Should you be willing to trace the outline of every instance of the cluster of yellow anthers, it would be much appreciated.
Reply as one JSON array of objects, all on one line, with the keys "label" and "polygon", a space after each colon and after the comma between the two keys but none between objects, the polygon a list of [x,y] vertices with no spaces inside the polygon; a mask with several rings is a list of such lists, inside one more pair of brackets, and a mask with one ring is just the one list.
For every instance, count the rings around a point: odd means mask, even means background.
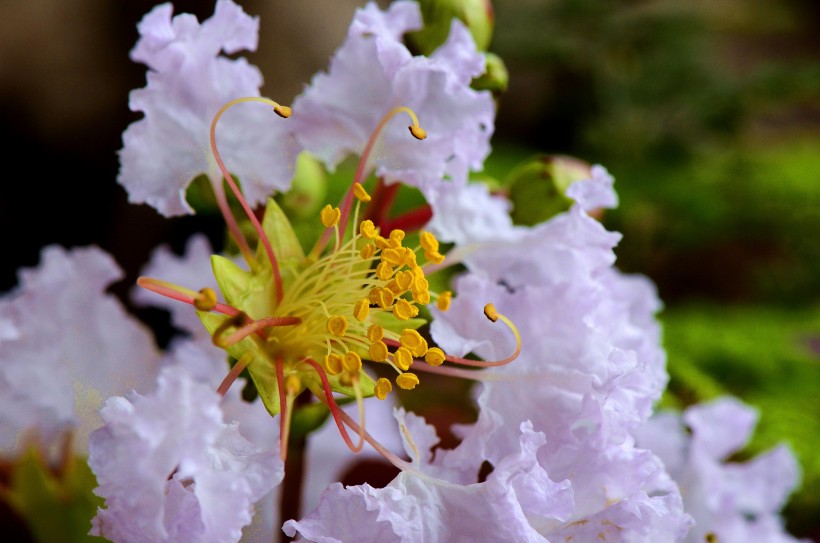
[{"label": "cluster of yellow anthers", "polygon": [[[379,322],[385,322],[382,313],[390,313],[397,321],[408,321],[418,315],[420,306],[428,305],[435,298],[438,309],[445,311],[450,307],[451,294],[448,290],[440,294],[431,292],[423,267],[418,264],[417,253],[422,252],[427,262],[440,265],[445,258],[439,251],[439,243],[431,233],[423,232],[420,237],[420,247],[412,248],[403,246],[405,232],[399,229],[392,230],[387,237],[383,237],[370,219],[360,222],[358,231],[348,243],[325,257],[335,269],[336,282],[324,290],[325,302],[323,308],[327,310],[327,353],[324,357],[324,368],[331,375],[340,375],[343,383],[353,382],[361,367],[361,357],[357,351],[364,349],[369,360],[388,364],[399,373],[395,384],[404,389],[413,389],[419,382],[418,376],[408,371],[417,358],[422,358],[432,366],[442,365],[446,354],[438,347],[429,348],[426,340],[413,328],[405,328],[400,332],[385,329]],[[338,227],[341,211],[328,205],[322,210],[321,219],[327,228]],[[391,381],[380,377],[375,386],[375,395],[383,400],[392,389]],[[360,203],[370,201],[370,197],[360,183],[356,183],[352,191]],[[331,312],[328,306],[334,298],[342,303],[335,306]]]}]

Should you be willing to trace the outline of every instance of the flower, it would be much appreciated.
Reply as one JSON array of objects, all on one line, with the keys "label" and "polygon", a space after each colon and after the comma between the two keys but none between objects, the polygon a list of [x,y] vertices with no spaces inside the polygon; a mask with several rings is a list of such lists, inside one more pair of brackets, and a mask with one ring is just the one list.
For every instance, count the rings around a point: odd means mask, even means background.
[{"label": "flower", "polygon": [[664,462],[670,474],[681,487],[686,509],[694,518],[696,524],[684,541],[690,543],[708,542],[707,535],[719,543],[762,542],[793,542],[797,540],[786,533],[778,513],[799,481],[799,470],[792,453],[783,445],[744,463],[727,461],[728,457],[742,448],[749,440],[757,419],[755,411],[734,398],[724,397],[705,404],[690,407],[681,415],[669,412],[659,413],[637,432],[640,445],[651,448]]},{"label": "flower", "polygon": [[522,425],[518,453],[493,472],[484,483],[462,484],[456,481],[464,476],[456,470],[444,470],[432,464],[429,450],[438,440],[433,429],[419,417],[397,410],[396,417],[401,426],[406,451],[412,460],[412,467],[402,473],[384,489],[376,489],[366,485],[344,488],[338,484],[331,485],[325,492],[318,508],[302,520],[286,522],[283,529],[288,536],[294,536],[297,531],[307,540],[333,543],[347,541],[411,542],[420,541],[544,541],[531,527],[525,515],[536,515],[555,518],[564,516],[571,507],[572,497],[564,483],[553,483],[538,466],[534,455],[544,444],[543,434],[533,433],[530,425]]},{"label": "flower", "polygon": [[[333,543],[352,540],[381,542],[512,541],[540,542],[555,541],[671,541],[680,537],[680,497],[671,493],[663,499],[651,498],[644,493],[629,501],[614,501],[601,513],[580,520],[572,514],[583,506],[588,497],[578,492],[568,479],[558,481],[544,470],[537,457],[550,446],[543,433],[534,431],[529,421],[522,423],[512,452],[497,463],[485,482],[466,483],[470,476],[460,467],[442,465],[438,456],[433,460],[428,450],[438,442],[434,430],[420,418],[398,410],[396,416],[402,428],[406,451],[413,463],[383,490],[364,485],[344,488],[337,483],[326,490],[319,507],[300,521],[287,521],[283,529],[288,536],[298,533],[307,540]],[[640,459],[634,459],[613,473],[609,471],[618,465],[610,463],[607,470],[599,470],[600,456],[588,465],[590,481],[639,480],[634,476],[641,472]],[[655,459],[654,472],[662,479],[663,470]]]},{"label": "flower", "polygon": [[[356,12],[346,40],[333,56],[328,72],[317,74],[309,86],[294,102],[294,131],[301,145],[333,168],[348,155],[355,152],[369,162],[369,149],[377,136],[382,150],[374,153],[372,159],[377,175],[389,183],[399,181],[419,188],[429,199],[433,199],[443,178],[460,185],[466,183],[468,171],[480,169],[490,149],[489,141],[494,125],[494,106],[490,93],[470,90],[470,80],[484,72],[484,58],[476,49],[469,32],[460,21],[454,20],[447,42],[429,57],[413,56],[401,41],[403,33],[422,27],[419,9],[415,2],[397,1],[384,13],[372,3]],[[406,139],[406,128],[398,123],[388,123],[382,131],[380,122],[396,108],[401,106],[412,108],[423,120],[429,143],[421,147]]]},{"label": "flower", "polygon": [[[221,191],[221,174],[208,151],[209,127],[215,115],[225,103],[238,97],[257,96],[263,80],[259,70],[242,58],[233,60],[220,55],[221,51],[230,54],[243,50],[255,50],[257,43],[258,19],[248,16],[232,0],[218,0],[213,17],[200,24],[193,15],[183,14],[172,17],[172,4],[157,5],[139,24],[140,39],[131,53],[132,59],[149,67],[146,87],[131,92],[130,109],[144,113],[144,118],[130,125],[123,135],[123,148],[120,152],[121,169],[118,180],[126,189],[132,203],[147,203],[166,216],[189,214],[193,212],[185,199],[185,189],[196,176],[204,173]],[[284,124],[272,119],[273,115],[260,115],[257,106],[232,108],[220,125],[219,144],[232,171],[241,179],[246,197],[253,204],[261,203],[270,192],[287,188],[291,180],[297,149]]]},{"label": "flower", "polygon": [[[620,236],[606,231],[586,211],[617,202],[610,178],[602,168],[595,168],[589,179],[576,182],[567,192],[577,202],[569,211],[533,227],[518,227],[498,221],[495,233],[462,227],[450,218],[445,218],[450,238],[461,241],[452,252],[460,253],[468,271],[455,280],[456,294],[448,313],[435,313],[431,328],[432,337],[449,352],[461,355],[469,351],[490,359],[511,348],[510,340],[482,322],[466,318],[476,310],[475,300],[490,300],[519,325],[522,348],[516,363],[479,375],[478,422],[459,429],[463,442],[455,449],[440,455],[443,466],[472,466],[476,471],[483,460],[496,466],[514,452],[518,427],[526,421],[545,435],[547,444],[538,455],[539,464],[553,480],[567,479],[575,497],[574,509],[565,524],[540,533],[545,536],[570,535],[584,541],[595,536],[596,522],[618,527],[621,540],[664,540],[685,534],[690,519],[683,513],[678,490],[665,474],[659,460],[648,451],[636,448],[630,433],[648,418],[666,383],[665,358],[654,313],[660,307],[653,286],[644,278],[624,276],[613,269],[613,248]],[[448,213],[458,209],[443,199],[433,212]],[[645,514],[643,510],[666,511],[661,515]]]},{"label": "flower", "polygon": [[111,257],[96,247],[68,250],[55,246],[43,248],[39,267],[19,271],[19,286],[0,300],[0,433],[3,437],[2,450],[14,456],[32,439],[46,448],[65,432],[73,432],[75,447],[85,451],[88,434],[101,423],[97,411],[104,398],[132,390],[149,391],[153,384],[160,356],[147,329],[127,314],[117,299],[105,292],[107,286],[121,277],[121,272]]},{"label": "flower", "polygon": [[161,371],[156,392],[148,396],[115,397],[108,400],[101,412],[106,425],[92,433],[89,449],[89,462],[100,484],[94,492],[106,499],[106,508],[98,510],[91,533],[116,541],[140,542],[185,541],[218,542],[239,541],[241,528],[251,522],[251,506],[280,482],[283,476],[282,462],[273,451],[263,452],[240,435],[236,424],[224,424],[219,397],[208,385],[195,382],[184,369],[174,368]]}]

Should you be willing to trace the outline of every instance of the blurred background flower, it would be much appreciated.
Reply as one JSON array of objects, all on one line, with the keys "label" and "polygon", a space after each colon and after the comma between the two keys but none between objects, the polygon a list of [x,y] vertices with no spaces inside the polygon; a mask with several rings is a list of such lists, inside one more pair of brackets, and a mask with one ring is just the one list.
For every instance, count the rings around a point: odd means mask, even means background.
[{"label": "blurred background flower", "polygon": [[[509,70],[509,89],[500,97],[493,151],[481,176],[516,199],[514,167],[537,153],[564,154],[605,165],[617,180],[621,207],[604,214],[604,225],[625,235],[616,250],[622,271],[644,273],[655,281],[666,307],[662,315],[671,381],[662,405],[681,408],[731,392],[760,410],[760,422],[751,443],[731,458],[742,461],[785,440],[799,456],[804,482],[785,512],[790,531],[820,540],[820,455],[820,235],[820,5],[810,0],[733,0],[677,2],[658,0],[496,0],[492,50]],[[175,332],[166,311],[132,306],[127,294],[154,247],[166,242],[179,254],[191,233],[205,230],[215,248],[223,245],[223,223],[218,214],[165,219],[148,207],[128,205],[125,191],[115,183],[122,130],[140,116],[127,110],[127,92],[145,85],[145,69],[127,58],[137,38],[136,22],[154,5],[154,1],[110,2],[102,0],[6,0],[0,7],[0,126],[9,139],[4,147],[6,191],[0,201],[0,219],[5,245],[0,277],[0,293],[14,288],[17,267],[36,265],[42,245],[99,245],[113,255],[126,274],[111,290],[156,330],[159,345],[165,347]],[[354,9],[365,3],[348,0],[239,1],[246,11],[261,17],[259,50],[246,56],[268,76],[261,92],[289,104],[343,40]],[[436,425],[446,447],[454,446],[449,424],[476,419],[464,406],[467,383],[445,382],[435,398],[406,397],[406,405]],[[175,1],[175,10],[207,18],[214,9],[210,2]],[[529,184],[559,185],[546,167],[527,170]],[[520,223],[535,222],[520,202],[515,216]],[[14,525],[14,513],[3,509],[3,524]],[[335,176],[350,175],[343,165]]]}]

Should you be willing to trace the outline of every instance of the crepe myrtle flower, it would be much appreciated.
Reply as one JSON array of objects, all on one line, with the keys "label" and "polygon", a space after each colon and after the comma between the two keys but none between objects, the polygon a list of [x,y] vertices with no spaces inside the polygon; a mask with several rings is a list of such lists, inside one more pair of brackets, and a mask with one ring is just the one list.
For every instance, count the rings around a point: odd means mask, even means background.
[{"label": "crepe myrtle flower", "polygon": [[743,448],[750,438],[757,420],[757,412],[735,398],[723,397],[710,402],[689,407],[682,413],[660,412],[635,433],[641,446],[651,448],[664,462],[669,473],[680,486],[686,509],[696,523],[684,541],[688,543],[739,543],[749,541],[768,543],[792,543],[799,541],[785,532],[779,512],[799,480],[799,468],[790,450],[784,446],[779,446],[746,462],[730,461],[729,457]]},{"label": "crepe myrtle flower", "polygon": [[160,374],[156,391],[146,396],[115,397],[108,400],[101,411],[105,425],[92,434],[89,446],[89,464],[95,473],[99,484],[94,493],[106,499],[106,508],[100,508],[92,523],[91,535],[103,536],[113,541],[134,543],[192,541],[220,543],[240,540],[242,527],[252,521],[252,505],[279,483],[283,477],[283,465],[274,448],[263,451],[241,436],[236,423],[224,423],[220,396],[207,384],[195,380],[188,371],[180,367],[167,367]]},{"label": "crepe myrtle flower", "polygon": [[[406,234],[401,228],[382,233],[371,220],[360,220],[362,206],[372,200],[360,182],[368,157],[363,155],[353,182],[338,206],[325,205],[319,216],[325,229],[312,249],[305,253],[285,216],[272,199],[268,201],[263,220],[259,221],[223,162],[216,143],[216,126],[222,114],[235,104],[245,101],[259,101],[288,116],[289,109],[265,98],[248,97],[233,100],[218,111],[211,124],[210,136],[214,160],[257,233],[259,244],[254,254],[239,230],[230,229],[248,264],[247,271],[225,257],[212,256],[214,275],[225,302],[218,301],[216,292],[208,287],[196,291],[159,279],[140,277],[139,286],[195,306],[215,345],[226,350],[236,362],[217,390],[223,395],[246,367],[270,415],[280,415],[282,459],[286,456],[289,426],[295,398],[306,388],[327,405],[348,447],[358,452],[367,440],[391,462],[398,459],[369,437],[364,427],[363,398],[373,396],[384,400],[394,385],[388,378],[373,379],[363,368],[363,359],[387,366],[396,372],[395,384],[404,389],[414,389],[420,382],[417,372],[448,362],[478,367],[504,365],[515,359],[521,346],[517,340],[511,355],[482,363],[446,355],[441,348],[431,347],[416,330],[424,321],[418,317],[420,307],[433,303],[443,312],[449,308],[451,293],[431,291],[426,275],[431,265],[440,265],[445,259],[433,234],[423,231],[415,247],[404,246]],[[393,116],[406,115],[412,120],[407,139],[425,140],[426,134],[413,110],[402,106],[389,111],[371,138],[374,142],[385,125]],[[357,399],[359,423],[338,408],[333,392]],[[505,322],[517,339],[516,327],[490,304],[482,310],[489,320]],[[346,424],[358,433],[357,444],[348,435]],[[231,216],[225,222],[237,224]]]},{"label": "crepe myrtle flower", "polygon": [[[429,450],[438,442],[434,429],[418,417],[398,409],[396,414],[410,463],[386,488],[377,489],[367,485],[344,487],[335,483],[326,490],[318,507],[302,519],[287,521],[282,529],[290,536],[300,534],[304,540],[326,543],[339,543],[347,541],[386,542],[514,541],[545,543],[553,541],[622,541],[663,542],[680,540],[688,524],[688,518],[682,513],[679,496],[665,476],[660,462],[647,452],[615,447],[606,454],[582,454],[586,471],[577,474],[575,482],[557,477],[544,468],[538,457],[551,447],[544,434],[535,430],[528,420],[519,425],[509,453],[500,460],[484,481],[478,482],[471,465],[443,465],[440,452],[433,456]],[[600,485],[609,486],[610,499],[602,502],[591,490]],[[652,497],[644,491],[648,488],[660,494]],[[578,480],[585,480],[586,489],[578,487]]]},{"label": "crepe myrtle flower", "polygon": [[126,312],[116,297],[105,292],[109,285],[121,278],[122,272],[112,258],[98,247],[67,249],[57,246],[48,246],[42,250],[39,265],[35,268],[20,270],[18,287],[0,298],[0,455],[13,460],[24,448],[34,445],[44,451],[68,437],[72,446],[62,452],[85,451],[89,433],[101,423],[97,410],[105,398],[133,390],[148,392],[153,386],[160,358],[149,331]]},{"label": "crepe myrtle flower", "polygon": [[[220,172],[208,152],[208,125],[221,106],[236,96],[258,96],[262,80],[261,72],[243,58],[231,59],[220,53],[233,54],[243,50],[256,50],[259,19],[248,15],[231,0],[217,0],[213,16],[200,24],[192,14],[182,14],[172,17],[173,6],[168,3],[157,6],[137,25],[141,37],[131,52],[131,58],[148,66],[147,85],[130,93],[130,109],[144,114],[143,118],[131,124],[123,134],[123,148],[120,152],[121,169],[118,180],[127,190],[131,202],[149,204],[166,217],[193,213],[185,199],[185,189],[194,178],[203,173],[210,180],[219,206],[224,209],[227,205]],[[283,190],[289,186],[298,149],[286,127],[248,108],[237,108],[225,118],[220,136],[223,152],[231,159],[234,173],[241,179],[246,197],[253,205],[260,204],[274,189]]]},{"label": "crepe myrtle flower", "polygon": [[[327,73],[318,73],[307,88],[294,102],[294,132],[300,144],[320,159],[331,169],[349,154],[362,155],[368,168],[375,167],[376,175],[389,185],[398,181],[419,188],[429,200],[434,200],[444,179],[459,185],[466,185],[468,172],[479,170],[490,150],[489,140],[493,131],[495,110],[491,94],[470,89],[470,81],[485,71],[484,56],[477,50],[469,31],[459,20],[454,19],[446,42],[428,57],[413,55],[402,42],[403,34],[422,27],[422,19],[417,2],[396,1],[383,12],[372,2],[356,12],[345,41],[333,56]],[[383,115],[398,106],[408,106],[424,118],[429,144],[423,147],[415,145],[405,137],[403,126]]]}]

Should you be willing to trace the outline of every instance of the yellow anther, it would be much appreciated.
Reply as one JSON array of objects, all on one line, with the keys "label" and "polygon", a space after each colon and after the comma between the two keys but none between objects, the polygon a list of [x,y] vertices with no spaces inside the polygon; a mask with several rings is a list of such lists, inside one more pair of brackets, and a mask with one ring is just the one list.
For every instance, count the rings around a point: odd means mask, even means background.
[{"label": "yellow anther", "polygon": [[401,244],[405,237],[405,232],[400,229],[395,229],[390,232],[389,238],[389,242],[392,248],[396,248],[401,247]]},{"label": "yellow anther", "polygon": [[428,344],[426,340],[422,338],[422,343],[416,347],[410,348],[410,350],[414,357],[424,357],[428,351]]},{"label": "yellow anther", "polygon": [[376,245],[378,249],[383,250],[390,248],[390,245],[387,239],[379,235],[378,235],[374,237],[374,242]]},{"label": "yellow anther", "polygon": [[332,227],[337,225],[340,219],[341,213],[340,209],[337,207],[333,207],[328,203],[322,210],[320,214],[321,220],[325,227]]},{"label": "yellow anther", "polygon": [[413,267],[411,267],[411,270],[415,278],[425,278],[424,272],[422,268],[417,266]]},{"label": "yellow anther", "polygon": [[412,354],[417,357],[424,356],[429,348],[426,341],[416,330],[410,329],[404,329],[400,337],[400,344],[409,349]]},{"label": "yellow anther", "polygon": [[411,269],[417,267],[417,260],[416,253],[412,250],[408,248],[404,248],[404,265]]},{"label": "yellow anther", "polygon": [[361,299],[356,303],[354,307],[353,314],[356,319],[361,322],[365,320],[369,313],[369,299]]},{"label": "yellow anther", "polygon": [[415,315],[417,313],[417,309],[410,303],[406,299],[400,298],[396,303],[393,308],[393,313],[397,319],[402,320],[407,320],[415,316],[413,310],[416,309]]},{"label": "yellow anther", "polygon": [[360,183],[355,183],[353,187],[353,193],[356,198],[360,201],[366,203],[371,201],[371,197]]},{"label": "yellow anther", "polygon": [[393,276],[394,270],[392,266],[386,262],[382,260],[376,268],[375,273],[378,279],[384,281],[388,281]]},{"label": "yellow anther", "polygon": [[426,131],[418,125],[408,126],[410,132],[416,139],[420,140],[424,140],[427,136]]},{"label": "yellow anther", "polygon": [[429,290],[429,282],[426,277],[417,275],[413,283],[412,288],[415,291],[423,292]]},{"label": "yellow anther", "polygon": [[445,354],[439,347],[434,347],[429,349],[425,356],[425,360],[429,365],[434,366],[438,366],[442,364],[445,360]]},{"label": "yellow anther", "polygon": [[401,252],[395,248],[387,248],[382,251],[381,256],[382,261],[387,263],[395,267],[403,265],[404,257],[403,252]]},{"label": "yellow anther", "polygon": [[348,351],[345,355],[343,362],[343,368],[348,372],[353,373],[357,373],[361,370],[362,366],[362,362],[361,357],[357,353],[352,351]]},{"label": "yellow anther", "polygon": [[408,348],[404,347],[400,347],[393,353],[393,361],[396,366],[403,371],[406,371],[412,365],[413,361],[413,357],[411,352]]},{"label": "yellow anther", "polygon": [[375,245],[371,243],[367,243],[361,248],[360,254],[361,258],[365,260],[372,258],[375,253],[376,249]]},{"label": "yellow anther", "polygon": [[422,291],[413,291],[412,296],[414,301],[422,305],[426,305],[430,303],[431,297],[429,291],[424,290]]},{"label": "yellow anther", "polygon": [[366,220],[361,222],[360,227],[360,233],[364,238],[369,239],[374,239],[378,236],[378,232],[374,224],[371,220]]},{"label": "yellow anther", "polygon": [[276,114],[283,118],[289,118],[292,113],[292,109],[287,106],[283,106],[279,104],[276,104],[273,109]]},{"label": "yellow anther", "polygon": [[217,303],[217,297],[216,292],[212,289],[207,287],[199,290],[199,296],[194,299],[194,305],[198,310],[209,311],[215,307]]},{"label": "yellow anther", "polygon": [[297,374],[289,374],[285,379],[285,389],[287,394],[293,396],[299,393],[302,389],[301,380]]},{"label": "yellow anther", "polygon": [[425,251],[424,254],[426,259],[430,262],[436,264],[441,264],[445,260],[445,256],[438,252]]},{"label": "yellow anther", "polygon": [[705,534],[704,538],[706,543],[719,543],[718,540],[717,535],[713,532],[709,532]]},{"label": "yellow anther", "polygon": [[342,372],[343,368],[343,364],[342,357],[336,353],[332,353],[325,356],[324,363],[326,371],[331,375],[337,375]]},{"label": "yellow anther", "polygon": [[419,383],[419,378],[415,374],[411,373],[403,373],[396,378],[397,385],[403,389],[407,390],[411,390],[415,388]]},{"label": "yellow anther", "polygon": [[490,321],[495,322],[498,320],[499,316],[496,309],[492,303],[488,303],[490,304],[485,305],[484,310],[485,315]]},{"label": "yellow anther", "polygon": [[388,309],[393,303],[394,295],[389,289],[385,288],[376,287],[372,289],[370,294],[375,297],[375,302],[373,302],[383,309]]},{"label": "yellow anther", "polygon": [[414,283],[415,277],[411,271],[406,270],[397,273],[395,279],[398,287],[402,293],[410,289]]},{"label": "yellow anther", "polygon": [[394,297],[397,297],[406,291],[400,288],[398,281],[394,278],[389,281],[384,287],[389,290],[393,293]]},{"label": "yellow anther", "polygon": [[384,330],[379,324],[374,324],[369,327],[367,331],[367,335],[368,339],[372,342],[376,342],[382,340],[384,336]]},{"label": "yellow anther", "polygon": [[452,291],[443,291],[439,296],[437,302],[437,308],[441,311],[445,312],[449,309],[452,299]]},{"label": "yellow anther", "polygon": [[420,243],[424,251],[432,253],[438,252],[439,247],[439,243],[433,234],[427,231],[425,231],[420,234]]},{"label": "yellow anther", "polygon": [[389,354],[387,345],[382,341],[376,341],[370,345],[369,349],[369,353],[370,359],[376,362],[382,362],[386,360]]},{"label": "yellow anther", "polygon": [[374,391],[375,396],[379,399],[382,400],[386,399],[388,393],[392,391],[392,385],[388,379],[384,378],[381,378],[377,380]]},{"label": "yellow anther", "polygon": [[347,319],[343,316],[337,316],[339,315],[328,318],[327,323],[327,329],[329,333],[335,336],[339,337],[343,337],[346,333],[348,327],[348,323]]}]

